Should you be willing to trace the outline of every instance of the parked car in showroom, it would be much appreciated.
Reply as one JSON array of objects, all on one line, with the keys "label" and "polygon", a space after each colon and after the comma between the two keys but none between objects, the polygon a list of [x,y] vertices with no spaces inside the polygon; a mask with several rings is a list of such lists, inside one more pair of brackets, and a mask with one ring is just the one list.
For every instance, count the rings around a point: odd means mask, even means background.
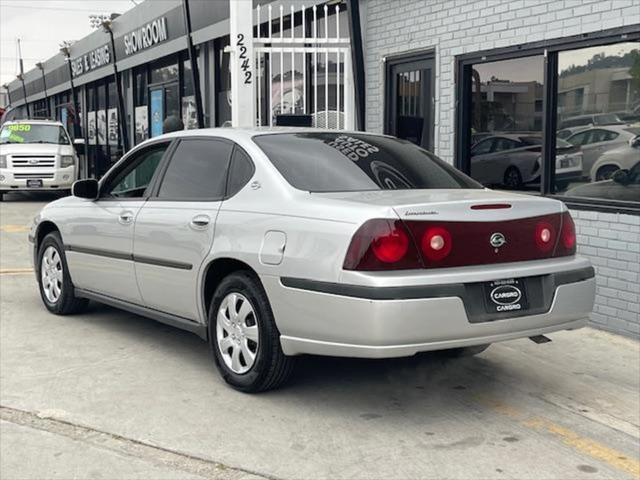
[{"label": "parked car in showroom", "polygon": [[256,392],[280,386],[290,375],[297,356],[304,354],[374,358],[411,356],[422,351],[452,349],[455,354],[476,354],[492,343],[582,327],[594,303],[594,271],[588,260],[577,255],[574,225],[566,206],[556,200],[489,190],[426,151],[405,140],[380,135],[311,129],[221,129],[177,131],[143,142],[125,155],[100,181],[89,179],[75,182],[72,196],[50,203],[35,217],[30,234],[41,299],[48,310],[60,316],[80,311],[90,298],[194,332],[209,342],[216,365],[225,381],[241,391]]},{"label": "parked car in showroom", "polygon": [[587,126],[622,125],[626,124],[616,113],[601,113],[599,114],[589,114],[570,117],[565,119],[560,122],[559,128],[563,129],[572,127]]},{"label": "parked car in showroom", "polygon": [[631,138],[627,143],[606,152],[600,156],[591,169],[590,176],[593,181],[608,180],[617,170],[624,169],[631,169],[636,162],[640,160],[640,135]]},{"label": "parked car in showroom", "polygon": [[[539,133],[500,133],[483,139],[471,147],[471,176],[484,185],[517,190],[526,185],[533,185],[540,181],[540,163],[542,147],[542,139]],[[579,149],[558,138],[556,152],[556,180],[558,185],[566,185],[582,177],[582,154]]]},{"label": "parked car in showroom", "polygon": [[566,196],[594,198],[636,202],[640,201],[640,161],[638,161],[628,169],[620,169],[614,172],[610,179],[595,182],[581,185],[573,188],[566,192]]},{"label": "parked car in showroom", "polygon": [[590,176],[592,168],[596,161],[604,154],[610,150],[626,145],[629,141],[640,133],[640,128],[636,127],[622,126],[609,126],[603,127],[591,128],[579,131],[568,137],[566,141],[575,146],[580,147],[583,157],[582,164],[584,176]]},{"label": "parked car in showroom", "polygon": [[5,122],[0,129],[0,201],[7,192],[30,191],[47,191],[56,190],[70,192],[73,183],[78,177],[78,159],[68,133],[62,123],[48,120],[22,120]]}]

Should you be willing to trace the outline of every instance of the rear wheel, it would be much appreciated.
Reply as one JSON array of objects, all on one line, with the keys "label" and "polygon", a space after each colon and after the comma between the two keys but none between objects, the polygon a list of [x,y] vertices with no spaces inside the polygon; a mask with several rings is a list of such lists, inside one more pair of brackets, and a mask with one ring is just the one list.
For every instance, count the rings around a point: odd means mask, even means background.
[{"label": "rear wheel", "polygon": [[515,190],[522,188],[522,177],[520,172],[517,167],[511,166],[505,172],[503,182],[504,186],[508,189]]},{"label": "rear wheel", "polygon": [[65,315],[79,312],[87,306],[88,300],[75,297],[74,288],[69,273],[62,242],[58,232],[51,232],[45,236],[39,247],[38,253],[37,274],[40,292],[45,307],[54,314]]},{"label": "rear wheel", "polygon": [[209,313],[209,341],[217,368],[225,381],[237,390],[250,393],[264,391],[277,388],[287,381],[293,370],[295,358],[285,356],[281,349],[280,338],[266,293],[256,276],[249,272],[235,272],[224,279],[217,288],[212,301]]},{"label": "rear wheel", "polygon": [[607,166],[600,167],[597,172],[596,175],[596,181],[601,181],[610,179],[615,172],[620,169],[616,166],[610,165],[605,165]]}]

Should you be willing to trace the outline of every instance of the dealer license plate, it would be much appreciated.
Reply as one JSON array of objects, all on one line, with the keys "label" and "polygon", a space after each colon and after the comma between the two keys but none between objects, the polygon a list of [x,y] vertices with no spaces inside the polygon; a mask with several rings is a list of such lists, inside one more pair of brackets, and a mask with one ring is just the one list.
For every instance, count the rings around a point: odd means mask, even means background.
[{"label": "dealer license plate", "polygon": [[506,279],[484,283],[485,303],[487,312],[492,313],[517,312],[529,309],[525,283],[523,279]]}]

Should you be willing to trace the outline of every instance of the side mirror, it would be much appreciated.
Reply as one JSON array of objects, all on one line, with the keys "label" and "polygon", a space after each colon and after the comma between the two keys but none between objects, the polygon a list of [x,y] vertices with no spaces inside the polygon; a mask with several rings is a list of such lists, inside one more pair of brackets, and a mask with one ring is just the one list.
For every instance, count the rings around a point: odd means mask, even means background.
[{"label": "side mirror", "polygon": [[97,199],[98,195],[99,185],[97,179],[84,179],[75,181],[72,186],[72,195],[79,198],[83,198],[93,200]]},{"label": "side mirror", "polygon": [[611,178],[614,182],[624,186],[628,185],[630,182],[629,174],[629,170],[625,169],[620,169],[613,173],[612,177]]},{"label": "side mirror", "polygon": [[85,152],[85,142],[84,138],[77,138],[73,140],[74,150],[75,148],[77,154],[82,156]]}]

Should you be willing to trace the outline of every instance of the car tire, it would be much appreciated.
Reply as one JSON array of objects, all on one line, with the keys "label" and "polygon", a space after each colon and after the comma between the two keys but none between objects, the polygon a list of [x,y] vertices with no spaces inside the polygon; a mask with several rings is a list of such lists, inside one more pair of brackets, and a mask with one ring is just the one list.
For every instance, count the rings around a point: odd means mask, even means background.
[{"label": "car tire", "polygon": [[61,238],[59,232],[51,232],[45,236],[38,248],[36,271],[40,294],[45,307],[51,312],[58,315],[67,315],[81,312],[88,304],[88,299],[76,298],[73,284],[70,276]]},{"label": "car tire", "polygon": [[601,167],[597,171],[595,181],[609,180],[613,174],[620,168],[613,165],[606,165]]},{"label": "car tire", "polygon": [[280,343],[280,337],[266,293],[256,275],[246,271],[238,271],[224,278],[217,288],[212,299],[208,317],[208,334],[210,347],[218,370],[227,384],[240,391],[248,393],[254,393],[278,388],[288,380],[294,370],[295,357],[284,356]]},{"label": "car tire", "polygon": [[483,352],[489,348],[491,344],[484,344],[467,347],[463,347],[444,350],[440,352],[443,356],[450,358],[458,358],[474,356],[479,354]]},{"label": "car tire", "polygon": [[503,184],[507,189],[512,190],[517,190],[521,189],[522,185],[522,175],[517,167],[511,166],[505,172],[503,180]]}]

